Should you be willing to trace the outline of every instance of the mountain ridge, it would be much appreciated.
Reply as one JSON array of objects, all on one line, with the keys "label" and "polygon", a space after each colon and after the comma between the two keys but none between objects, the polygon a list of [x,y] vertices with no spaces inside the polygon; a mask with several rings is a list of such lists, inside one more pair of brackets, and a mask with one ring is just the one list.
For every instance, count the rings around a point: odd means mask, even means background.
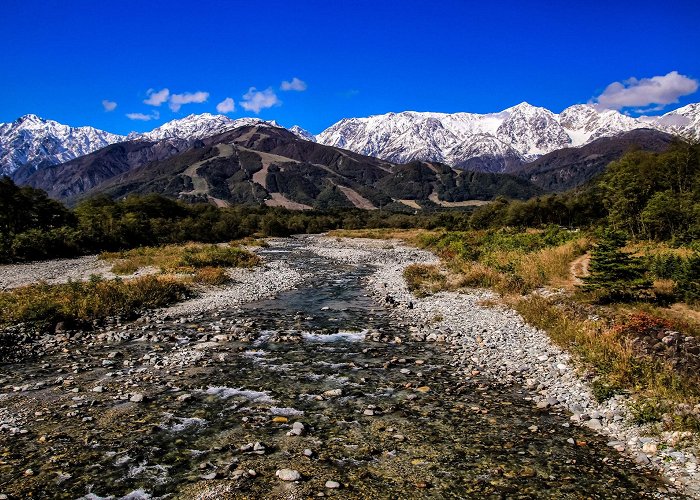
[{"label": "mountain ridge", "polygon": [[[602,137],[611,137],[640,128],[651,128],[700,140],[700,103],[689,104],[660,116],[632,118],[614,110],[599,110],[591,104],[575,104],[556,114],[546,109],[523,102],[499,112],[483,114],[462,112],[448,113],[405,111],[359,118],[343,118],[315,136],[297,125],[287,129],[302,139],[345,149],[397,163],[406,163],[414,160],[442,162],[461,169],[491,172],[507,172],[558,149],[583,145]],[[277,123],[253,117],[231,118],[225,115],[204,113],[190,115],[167,122],[148,132],[124,135],[114,134],[91,127],[73,127],[30,114],[22,116],[13,122],[0,124],[0,175],[13,175],[24,167],[21,178],[27,178],[27,172],[68,161],[115,143],[137,139],[155,141],[167,139],[198,140],[246,125],[266,125],[283,128]]]}]

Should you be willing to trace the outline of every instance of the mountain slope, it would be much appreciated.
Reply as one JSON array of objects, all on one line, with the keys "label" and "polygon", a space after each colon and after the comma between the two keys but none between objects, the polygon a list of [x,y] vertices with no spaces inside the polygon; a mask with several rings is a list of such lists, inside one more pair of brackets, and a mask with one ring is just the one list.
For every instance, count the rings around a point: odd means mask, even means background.
[{"label": "mountain slope", "polygon": [[637,129],[612,137],[599,138],[580,147],[564,148],[544,155],[530,163],[521,166],[511,167],[510,171],[516,175],[531,182],[547,191],[564,191],[581,185],[603,172],[609,163],[620,158],[628,151],[635,148],[656,152],[661,152],[667,149],[675,139],[672,135],[657,130],[647,129]]},{"label": "mountain slope", "polygon": [[153,162],[165,160],[190,148],[197,141],[188,141],[177,139],[167,139],[159,142],[141,140],[120,142],[106,147],[95,152],[61,164],[50,166],[34,171],[25,166],[16,172],[14,177],[17,183],[42,189],[55,199],[68,199],[79,195],[118,175],[138,166],[147,165]]},{"label": "mountain slope", "polygon": [[73,201],[81,197],[103,194],[114,197],[136,194],[157,193],[189,201],[206,201],[222,206],[235,203],[277,205],[292,208],[320,208],[343,207],[375,208],[387,206],[404,200],[416,200],[432,205],[431,199],[460,202],[471,199],[489,199],[499,195],[525,198],[542,192],[528,181],[507,175],[459,172],[439,163],[414,162],[407,165],[401,165],[300,139],[289,130],[270,126],[256,125],[240,127],[201,140],[172,144],[172,139],[167,142],[131,141],[112,146],[65,164],[54,166],[33,174],[26,180],[29,185],[48,190],[52,197]]},{"label": "mountain slope", "polygon": [[90,127],[71,127],[52,120],[46,120],[31,114],[19,118],[13,122],[0,124],[0,175],[11,175],[21,167],[26,166],[33,170],[46,165],[61,163],[97,150],[110,144],[125,140],[123,136],[110,133]]}]

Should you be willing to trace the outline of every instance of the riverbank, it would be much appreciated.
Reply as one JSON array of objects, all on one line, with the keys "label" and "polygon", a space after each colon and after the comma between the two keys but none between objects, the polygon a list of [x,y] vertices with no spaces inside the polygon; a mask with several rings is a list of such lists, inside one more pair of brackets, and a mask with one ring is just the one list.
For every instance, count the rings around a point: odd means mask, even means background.
[{"label": "riverbank", "polygon": [[372,240],[337,238],[327,238],[317,242],[313,248],[322,255],[333,255],[353,263],[370,263],[379,267],[369,281],[369,287],[376,299],[390,305],[393,316],[406,324],[414,340],[442,342],[453,355],[453,364],[465,378],[486,375],[498,383],[519,385],[533,391],[532,404],[543,411],[553,408],[562,408],[570,412],[572,424],[584,426],[610,438],[610,447],[631,457],[637,462],[658,469],[670,483],[691,496],[700,497],[700,474],[693,436],[689,433],[670,432],[649,436],[649,429],[631,423],[628,409],[629,397],[623,394],[615,395],[603,403],[597,403],[590,386],[580,375],[569,354],[557,347],[544,332],[528,325],[516,311],[495,304],[495,295],[485,290],[466,290],[462,292],[441,292],[417,299],[408,289],[402,273],[406,266],[417,263],[439,264],[432,254],[406,247],[398,240]]}]

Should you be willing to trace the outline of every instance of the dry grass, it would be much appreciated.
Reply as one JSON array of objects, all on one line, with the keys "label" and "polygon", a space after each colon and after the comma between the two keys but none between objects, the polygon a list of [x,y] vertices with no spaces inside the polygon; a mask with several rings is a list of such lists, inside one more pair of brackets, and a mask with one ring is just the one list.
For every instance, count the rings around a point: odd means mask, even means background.
[{"label": "dry grass", "polygon": [[196,270],[193,278],[195,282],[208,285],[223,285],[230,281],[230,277],[225,269],[220,267],[205,267]]},{"label": "dry grass", "polygon": [[100,255],[101,259],[113,262],[112,272],[116,274],[131,274],[144,267],[158,267],[162,272],[177,273],[193,273],[197,268],[212,267],[251,267],[258,264],[260,259],[254,254],[239,247],[219,245],[206,245],[190,243],[183,245],[168,245],[157,247],[144,247],[118,252],[105,252]]},{"label": "dry grass", "polygon": [[61,321],[80,323],[117,315],[129,315],[138,310],[161,307],[182,299],[190,292],[189,286],[181,281],[171,276],[148,276],[129,280],[105,280],[94,278],[87,282],[74,282],[56,285],[36,284],[0,293],[0,324],[14,324],[22,322],[43,322],[54,323]]},{"label": "dry grass", "polygon": [[572,288],[574,279],[571,272],[572,262],[587,251],[590,245],[588,238],[578,238],[560,245],[542,248],[531,252],[519,249],[491,249],[479,252],[478,260],[462,258],[451,251],[438,251],[446,265],[452,272],[446,282],[459,287],[477,287],[492,288],[503,294],[522,294],[544,286],[568,287]]},{"label": "dry grass", "polygon": [[425,296],[445,289],[447,284],[447,277],[437,266],[424,264],[413,264],[406,267],[403,274],[409,288],[417,297]]},{"label": "dry grass", "polygon": [[523,317],[527,322],[546,331],[555,343],[576,355],[588,368],[593,370],[599,383],[609,388],[632,391],[644,399],[656,399],[686,403],[700,400],[700,379],[698,375],[678,372],[671,365],[634,352],[630,343],[630,336],[625,334],[628,330],[642,328],[639,317],[644,321],[656,321],[651,317],[632,315],[628,319],[618,318],[615,327],[606,322],[592,321],[574,312],[575,308],[570,308],[564,303],[536,295],[531,295],[527,297],[511,298],[510,303]]}]

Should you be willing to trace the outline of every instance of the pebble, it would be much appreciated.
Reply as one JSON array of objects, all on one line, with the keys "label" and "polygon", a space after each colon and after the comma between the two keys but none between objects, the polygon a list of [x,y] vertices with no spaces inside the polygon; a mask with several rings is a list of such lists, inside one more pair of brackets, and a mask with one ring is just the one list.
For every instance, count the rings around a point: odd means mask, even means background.
[{"label": "pebble", "polygon": [[329,480],[325,482],[325,487],[329,489],[336,489],[340,488],[340,483],[335,481]]}]

